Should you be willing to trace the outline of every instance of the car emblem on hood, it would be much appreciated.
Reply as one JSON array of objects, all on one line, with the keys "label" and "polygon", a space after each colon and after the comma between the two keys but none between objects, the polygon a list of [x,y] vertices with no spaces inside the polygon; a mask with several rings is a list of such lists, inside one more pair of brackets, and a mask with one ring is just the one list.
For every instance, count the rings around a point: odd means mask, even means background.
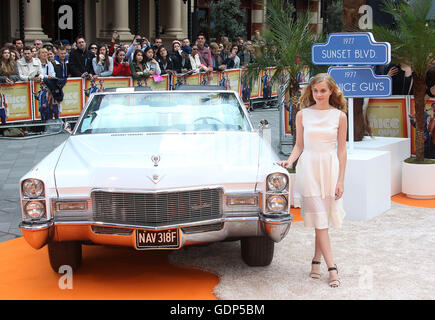
[{"label": "car emblem on hood", "polygon": [[155,184],[157,184],[163,179],[165,175],[153,174],[149,176],[147,176],[150,181],[151,181]]},{"label": "car emblem on hood", "polygon": [[157,167],[160,161],[160,156],[158,155],[153,155],[151,158],[151,159],[153,162],[155,167]]}]

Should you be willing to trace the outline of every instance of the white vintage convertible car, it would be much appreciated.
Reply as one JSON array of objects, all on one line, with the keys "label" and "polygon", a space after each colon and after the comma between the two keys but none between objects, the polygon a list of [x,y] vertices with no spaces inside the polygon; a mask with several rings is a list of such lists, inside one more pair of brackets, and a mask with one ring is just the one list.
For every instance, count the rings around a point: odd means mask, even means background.
[{"label": "white vintage convertible car", "polygon": [[185,246],[230,240],[240,240],[242,261],[251,266],[266,266],[272,262],[275,242],[282,240],[288,232],[292,219],[289,206],[289,173],[277,164],[278,158],[267,141],[262,139],[262,129],[255,130],[237,93],[223,90],[199,90],[154,92],[131,88],[121,88],[109,92],[95,93],[88,102],[69,138],[46,157],[20,180],[22,219],[20,228],[27,242],[37,250],[48,244],[50,266],[57,272],[60,266],[68,265],[77,270],[82,260],[82,245],[92,244],[126,246],[141,250],[176,250]]}]

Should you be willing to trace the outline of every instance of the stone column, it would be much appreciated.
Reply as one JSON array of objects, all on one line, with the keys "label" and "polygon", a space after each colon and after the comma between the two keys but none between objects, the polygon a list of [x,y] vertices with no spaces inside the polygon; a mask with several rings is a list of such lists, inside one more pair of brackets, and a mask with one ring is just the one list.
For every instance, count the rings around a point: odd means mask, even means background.
[{"label": "stone column", "polygon": [[256,30],[262,32],[264,21],[265,23],[265,19],[264,17],[265,13],[265,9],[263,8],[266,8],[265,3],[261,0],[256,0],[252,2],[251,7],[251,39],[254,35]]},{"label": "stone column", "polygon": [[84,14],[85,28],[84,35],[87,42],[88,43],[95,42],[97,37],[97,20],[96,2],[91,0],[87,0],[84,4]]},{"label": "stone column", "polygon": [[129,26],[129,0],[116,0],[112,1],[113,5],[108,9],[113,11],[113,24],[112,31],[116,30],[119,33],[121,42],[129,42],[135,37],[131,33]]},{"label": "stone column", "polygon": [[39,40],[46,41],[51,40],[43,31],[41,23],[41,0],[33,0],[29,2],[25,1],[24,4],[24,26],[25,40],[26,44],[33,44],[33,41],[37,39]]},{"label": "stone column", "polygon": [[322,3],[318,0],[310,0],[309,3],[308,11],[310,15],[310,26],[314,33],[320,34],[322,32],[323,20],[320,16],[321,4]]},{"label": "stone column", "polygon": [[162,40],[167,40],[168,42],[172,42],[171,40],[184,38],[185,34],[183,30],[181,20],[182,10],[186,10],[185,4],[184,6],[181,0],[166,0],[161,2],[161,7],[165,9],[165,14],[160,16],[163,18],[165,15],[165,20],[162,19],[162,22],[166,27],[165,29],[165,33],[161,35]]},{"label": "stone column", "polygon": [[98,35],[97,41],[104,42],[109,42],[112,36],[113,31],[118,31],[121,43],[129,43],[134,37],[131,33],[129,27],[129,0],[105,0],[96,4],[96,31]]}]

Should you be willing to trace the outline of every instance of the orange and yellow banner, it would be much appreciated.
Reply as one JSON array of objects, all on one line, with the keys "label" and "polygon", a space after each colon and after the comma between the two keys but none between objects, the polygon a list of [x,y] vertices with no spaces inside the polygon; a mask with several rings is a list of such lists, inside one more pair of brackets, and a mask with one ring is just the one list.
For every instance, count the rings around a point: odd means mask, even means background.
[{"label": "orange and yellow banner", "polygon": [[254,79],[252,80],[251,87],[249,87],[249,82],[245,78],[246,70],[242,69],[241,71],[240,80],[240,85],[239,92],[242,97],[243,93],[243,89],[246,87],[249,91],[250,88],[250,93],[249,98],[251,99],[258,98],[260,93],[259,94],[260,75]]},{"label": "orange and yellow banner", "polygon": [[[132,78],[130,77],[101,77],[96,80],[96,84],[99,89],[102,87],[105,89],[112,88],[132,87]],[[91,86],[91,80],[87,79],[85,82],[85,88],[83,89],[89,89]],[[85,95],[85,103],[90,98]]]},{"label": "orange and yellow banner", "polygon": [[240,91],[240,69],[236,69],[232,70],[228,70],[221,72],[221,79],[220,83],[228,90],[234,91],[239,93]]},{"label": "orange and yellow banner", "polygon": [[31,82],[24,82],[22,83],[16,83],[13,85],[0,84],[0,93],[4,94],[6,101],[8,105],[8,114],[6,122],[14,122],[31,120],[33,119],[32,110]]},{"label": "orange and yellow banner", "polygon": [[79,116],[84,106],[83,91],[83,81],[80,79],[69,79],[63,89],[64,95],[64,99],[62,102],[62,110],[58,117],[62,118]]},{"label": "orange and yellow banner", "polygon": [[173,75],[172,78],[172,88],[173,88],[180,85],[199,85],[200,83],[200,79],[199,74],[190,74],[192,75],[187,75],[179,76]]},{"label": "orange and yellow banner", "polygon": [[408,138],[407,124],[406,97],[399,97],[397,98],[382,98],[370,99],[367,110],[367,117],[374,136]]},{"label": "orange and yellow banner", "polygon": [[[64,96],[61,106],[59,114],[59,118],[75,117],[79,116],[84,106],[82,91],[83,93],[83,83],[82,79],[78,78],[76,79],[69,79],[63,88]],[[36,99],[34,99],[34,108],[33,106],[34,118],[36,120],[40,120],[41,116],[39,110],[39,101]],[[34,82],[34,93],[38,94],[40,90],[40,82]]]}]

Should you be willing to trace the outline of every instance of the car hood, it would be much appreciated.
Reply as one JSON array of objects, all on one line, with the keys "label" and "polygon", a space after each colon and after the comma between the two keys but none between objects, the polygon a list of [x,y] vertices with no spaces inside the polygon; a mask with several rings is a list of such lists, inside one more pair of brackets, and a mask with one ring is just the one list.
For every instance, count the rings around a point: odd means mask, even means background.
[{"label": "car hood", "polygon": [[[262,140],[257,132],[218,132],[216,133],[190,133],[140,134],[110,135],[104,134],[71,136],[66,142],[55,170],[55,181],[59,196],[89,193],[91,189],[155,190],[202,186],[207,185],[222,185],[230,183],[239,184],[240,188],[254,189],[258,172],[260,144]],[[151,158],[158,157],[159,161],[155,164]]]}]

